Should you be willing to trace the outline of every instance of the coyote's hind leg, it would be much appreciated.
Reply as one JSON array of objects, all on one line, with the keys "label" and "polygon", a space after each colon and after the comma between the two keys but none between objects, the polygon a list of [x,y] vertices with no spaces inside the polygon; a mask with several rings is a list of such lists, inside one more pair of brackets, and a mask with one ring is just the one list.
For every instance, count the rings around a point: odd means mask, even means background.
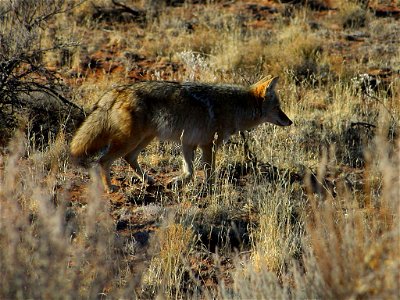
[{"label": "coyote's hind leg", "polygon": [[141,151],[142,150],[153,140],[154,136],[149,136],[144,139],[131,151],[124,156],[124,158],[130,165],[133,169],[137,176],[142,180],[150,184],[154,184],[155,180],[150,176],[143,171],[139,164],[137,160],[137,158]]}]

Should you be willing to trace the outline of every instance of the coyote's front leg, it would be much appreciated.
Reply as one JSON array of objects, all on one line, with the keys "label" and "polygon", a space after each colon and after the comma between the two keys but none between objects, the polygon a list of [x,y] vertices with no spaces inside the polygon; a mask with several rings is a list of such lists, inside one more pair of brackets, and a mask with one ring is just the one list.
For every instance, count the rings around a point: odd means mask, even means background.
[{"label": "coyote's front leg", "polygon": [[180,176],[174,178],[169,184],[169,186],[175,187],[179,188],[186,184],[192,179],[193,175],[194,168],[193,163],[196,146],[184,144],[182,146],[182,152],[184,160],[183,161],[183,174]]},{"label": "coyote's front leg", "polygon": [[212,143],[208,145],[201,146],[202,154],[202,159],[205,176],[205,181],[209,190],[211,190],[212,185],[215,181],[215,157],[216,147],[215,143]]}]

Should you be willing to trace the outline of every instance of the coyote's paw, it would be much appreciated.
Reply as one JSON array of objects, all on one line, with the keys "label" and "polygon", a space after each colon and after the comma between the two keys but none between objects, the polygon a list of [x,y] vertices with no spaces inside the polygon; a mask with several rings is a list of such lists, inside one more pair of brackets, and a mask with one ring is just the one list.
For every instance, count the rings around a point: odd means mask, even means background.
[{"label": "coyote's paw", "polygon": [[173,179],[169,182],[168,181],[167,188],[170,189],[174,190],[181,189],[183,185],[183,183],[182,178],[178,177],[177,177]]},{"label": "coyote's paw", "polygon": [[167,184],[167,188],[172,189],[180,189],[185,185],[191,180],[191,176],[190,175],[186,175],[184,176],[179,176],[174,178]]},{"label": "coyote's paw", "polygon": [[154,185],[156,184],[156,180],[152,177],[148,175],[145,174],[141,177],[137,175],[131,177],[130,182],[131,184],[137,182],[141,182],[145,183],[149,185]]},{"label": "coyote's paw", "polygon": [[156,180],[152,177],[148,175],[147,176],[146,174],[144,179],[147,184],[152,185],[156,184]]}]

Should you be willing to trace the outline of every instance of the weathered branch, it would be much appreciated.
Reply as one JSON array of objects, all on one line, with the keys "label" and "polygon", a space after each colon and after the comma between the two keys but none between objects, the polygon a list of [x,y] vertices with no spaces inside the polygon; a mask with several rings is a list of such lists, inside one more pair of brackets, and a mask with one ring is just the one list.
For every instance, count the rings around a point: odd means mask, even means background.
[{"label": "weathered branch", "polygon": [[41,89],[38,91],[42,91],[47,93],[57,98],[62,102],[67,105],[73,107],[77,109],[83,113],[85,113],[83,109],[81,107],[70,101],[64,97],[59,93],[53,89],[46,86],[38,83],[36,82],[32,82],[32,86],[33,85]]},{"label": "weathered branch", "polygon": [[115,6],[123,8],[125,12],[129,13],[137,17],[140,16],[141,16],[142,13],[143,12],[137,9],[132,8],[128,6],[118,2],[116,0],[112,0],[112,2]]}]

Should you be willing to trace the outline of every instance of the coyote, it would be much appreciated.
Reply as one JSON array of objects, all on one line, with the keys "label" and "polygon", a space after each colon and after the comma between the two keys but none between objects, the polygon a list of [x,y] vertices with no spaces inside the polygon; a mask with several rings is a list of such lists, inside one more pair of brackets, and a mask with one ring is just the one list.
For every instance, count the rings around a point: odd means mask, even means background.
[{"label": "coyote", "polygon": [[154,183],[154,179],[144,172],[139,165],[137,159],[141,151],[156,137],[162,140],[171,140],[181,143],[183,156],[183,174],[172,181],[179,185],[187,183],[192,178],[194,153],[197,147],[201,147],[206,182],[211,182],[215,164],[215,151],[217,146],[228,139],[231,134],[250,129],[262,123],[267,122],[281,126],[290,126],[292,122],[281,109],[278,97],[274,91],[279,77],[267,77],[250,86],[246,87],[234,85],[187,82],[183,83],[163,81],[153,81],[137,82],[129,85],[116,87],[107,92],[97,103],[91,113],[74,135],[71,144],[71,155],[79,161],[103,149],[103,154],[99,160],[101,178],[106,191],[113,192],[110,177],[110,167],[114,160],[123,157],[130,165],[138,176],[150,184]]}]

